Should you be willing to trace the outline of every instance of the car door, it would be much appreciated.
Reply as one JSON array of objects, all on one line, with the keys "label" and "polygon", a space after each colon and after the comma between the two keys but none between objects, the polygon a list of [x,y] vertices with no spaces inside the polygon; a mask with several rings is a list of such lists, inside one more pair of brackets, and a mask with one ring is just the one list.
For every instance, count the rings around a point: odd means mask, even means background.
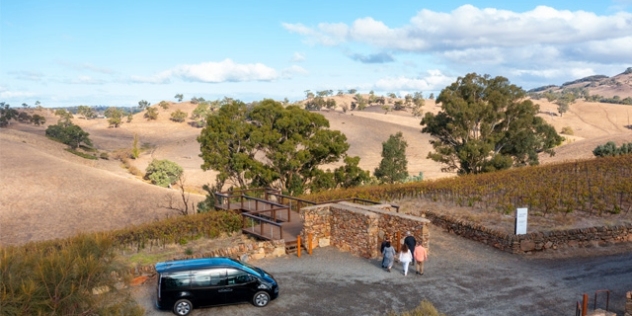
[{"label": "car door", "polygon": [[194,306],[207,306],[223,304],[225,300],[226,270],[225,268],[213,268],[211,269],[198,270],[192,271],[191,282],[191,286],[194,297]]},{"label": "car door", "polygon": [[257,279],[245,271],[233,268],[228,268],[226,271],[226,283],[227,281],[226,290],[226,299],[227,303],[234,303],[247,301],[251,300],[256,291],[257,285]]}]

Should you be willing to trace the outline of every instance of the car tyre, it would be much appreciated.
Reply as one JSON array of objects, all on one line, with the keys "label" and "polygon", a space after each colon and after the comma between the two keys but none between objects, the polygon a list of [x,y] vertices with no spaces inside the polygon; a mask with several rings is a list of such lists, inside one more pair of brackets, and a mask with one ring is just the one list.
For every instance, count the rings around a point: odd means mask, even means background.
[{"label": "car tyre", "polygon": [[267,305],[270,301],[270,296],[267,292],[263,291],[258,291],[253,297],[253,304],[258,307],[263,307]]},{"label": "car tyre", "polygon": [[173,309],[173,313],[180,316],[184,316],[189,315],[193,308],[192,305],[190,301],[186,299],[179,299],[174,305]]}]

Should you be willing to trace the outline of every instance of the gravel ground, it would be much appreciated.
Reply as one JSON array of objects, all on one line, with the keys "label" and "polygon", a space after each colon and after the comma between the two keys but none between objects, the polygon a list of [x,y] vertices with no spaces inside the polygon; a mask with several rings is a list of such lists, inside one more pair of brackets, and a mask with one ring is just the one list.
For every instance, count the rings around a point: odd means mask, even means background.
[{"label": "gravel ground", "polygon": [[[250,262],[273,274],[281,286],[280,297],[262,309],[246,304],[194,310],[193,315],[383,315],[390,311],[403,311],[413,309],[424,299],[431,301],[440,311],[448,315],[574,315],[576,303],[586,292],[592,300],[596,290],[610,289],[610,310],[623,315],[625,292],[632,290],[632,249],[631,245],[587,248],[552,254],[512,255],[478,243],[449,234],[431,226],[429,259],[423,276],[416,276],[411,268],[408,276],[404,276],[400,264],[390,273],[383,271],[377,259],[368,260],[339,251],[332,247],[316,249],[313,254],[298,258],[294,255]],[[170,315],[169,312],[156,310],[153,306],[155,295],[155,279],[136,289],[134,294],[147,311],[146,315]],[[605,297],[599,301],[605,303]]]}]

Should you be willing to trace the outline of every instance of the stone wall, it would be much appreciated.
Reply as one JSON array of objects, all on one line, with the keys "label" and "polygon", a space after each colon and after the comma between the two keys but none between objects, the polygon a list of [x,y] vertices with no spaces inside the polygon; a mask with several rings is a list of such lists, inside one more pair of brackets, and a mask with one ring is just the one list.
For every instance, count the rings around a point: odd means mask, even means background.
[{"label": "stone wall", "polygon": [[632,316],[632,291],[628,292],[627,291],[626,298],[625,312],[624,316]]},{"label": "stone wall", "polygon": [[[169,260],[177,260],[214,257],[227,257],[244,261],[257,260],[269,257],[278,257],[286,255],[285,244],[285,240],[276,240],[272,241],[252,241],[238,244],[234,246],[212,250],[205,252],[189,256],[184,255],[173,258]],[[155,269],[154,265],[140,265],[131,269],[132,275],[151,275],[155,274]]]},{"label": "stone wall", "polygon": [[447,215],[438,214],[431,212],[426,212],[425,216],[432,221],[434,225],[444,228],[450,232],[494,247],[507,252],[516,253],[526,253],[536,251],[553,250],[566,247],[579,247],[602,246],[622,242],[632,242],[632,224],[574,229],[539,232],[533,232],[523,235],[516,235],[499,232],[493,230],[476,223]]},{"label": "stone wall", "polygon": [[429,234],[427,226],[428,220],[420,217],[394,212],[390,205],[365,206],[348,202],[334,203],[302,208],[300,213],[304,223],[301,235],[303,240],[307,243],[311,232],[313,248],[331,245],[345,251],[367,258],[372,258],[380,256],[379,249],[381,241],[384,237],[390,237],[393,242],[398,233],[402,240],[408,230],[413,236],[427,248],[429,248]]}]

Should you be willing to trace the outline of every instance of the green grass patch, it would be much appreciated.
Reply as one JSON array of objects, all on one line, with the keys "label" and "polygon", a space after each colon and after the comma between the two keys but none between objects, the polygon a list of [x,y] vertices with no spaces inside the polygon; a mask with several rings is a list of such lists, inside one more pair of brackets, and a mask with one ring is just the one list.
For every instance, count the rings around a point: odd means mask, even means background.
[{"label": "green grass patch", "polygon": [[99,159],[94,154],[90,154],[78,151],[71,148],[66,148],[65,150],[76,155],[86,159],[95,160]]}]

